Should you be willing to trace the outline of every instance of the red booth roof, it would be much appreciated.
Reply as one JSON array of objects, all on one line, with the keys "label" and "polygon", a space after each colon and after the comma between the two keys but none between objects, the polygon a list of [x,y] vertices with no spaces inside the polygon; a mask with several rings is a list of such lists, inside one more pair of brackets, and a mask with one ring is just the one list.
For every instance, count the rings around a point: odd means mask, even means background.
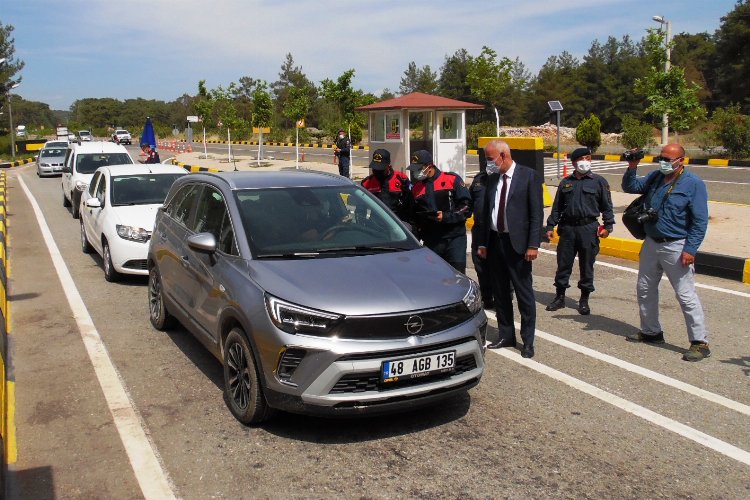
[{"label": "red booth roof", "polygon": [[358,111],[374,111],[385,110],[408,109],[436,109],[440,110],[451,109],[484,109],[484,105],[466,102],[438,96],[418,92],[414,92],[404,96],[387,100],[372,104],[355,108]]}]

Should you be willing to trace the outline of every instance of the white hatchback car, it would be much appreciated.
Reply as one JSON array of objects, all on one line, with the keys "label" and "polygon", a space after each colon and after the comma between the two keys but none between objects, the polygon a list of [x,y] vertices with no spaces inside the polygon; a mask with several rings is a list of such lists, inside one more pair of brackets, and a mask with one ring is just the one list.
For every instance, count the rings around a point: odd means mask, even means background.
[{"label": "white hatchback car", "polygon": [[62,189],[63,207],[71,207],[72,218],[78,218],[81,195],[87,188],[97,168],[108,165],[129,164],[135,164],[124,146],[102,141],[93,141],[86,143],[71,143],[67,152],[65,163],[62,170],[62,180],[61,185]]},{"label": "white hatchback car", "polygon": [[157,210],[161,207],[172,184],[178,178],[188,173],[181,167],[166,165],[126,164],[100,167],[94,174],[88,189],[83,192],[80,204],[81,245],[83,253],[90,253],[94,250],[102,256],[105,279],[110,282],[115,281],[123,274],[148,275],[147,258],[150,237],[154,226]]}]

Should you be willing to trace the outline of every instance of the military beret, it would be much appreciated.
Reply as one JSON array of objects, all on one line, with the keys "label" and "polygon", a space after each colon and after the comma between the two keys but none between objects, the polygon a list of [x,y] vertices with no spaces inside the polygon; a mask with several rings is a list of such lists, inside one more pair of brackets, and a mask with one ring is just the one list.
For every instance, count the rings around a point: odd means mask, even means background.
[{"label": "military beret", "polygon": [[576,161],[580,158],[584,156],[590,155],[592,154],[590,149],[586,147],[581,147],[583,148],[578,148],[573,151],[570,155],[570,160],[572,161]]}]

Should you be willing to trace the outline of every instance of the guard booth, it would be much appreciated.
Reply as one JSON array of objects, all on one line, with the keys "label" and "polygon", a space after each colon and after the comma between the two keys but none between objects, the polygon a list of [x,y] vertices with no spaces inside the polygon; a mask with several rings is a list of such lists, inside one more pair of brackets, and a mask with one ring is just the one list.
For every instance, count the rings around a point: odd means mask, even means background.
[{"label": "guard booth", "polygon": [[466,170],[466,126],[465,113],[467,109],[484,109],[483,105],[415,92],[404,96],[356,108],[356,110],[368,112],[369,145],[371,154],[375,149],[385,149],[389,151],[394,169],[404,171],[409,164],[412,153],[423,149],[431,152],[435,164],[440,170],[454,172],[465,178]]}]

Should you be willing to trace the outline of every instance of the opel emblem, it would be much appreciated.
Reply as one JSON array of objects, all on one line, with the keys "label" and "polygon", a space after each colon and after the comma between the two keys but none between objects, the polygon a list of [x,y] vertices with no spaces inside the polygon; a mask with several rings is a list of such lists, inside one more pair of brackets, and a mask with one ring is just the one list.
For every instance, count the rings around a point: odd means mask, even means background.
[{"label": "opel emblem", "polygon": [[412,315],[414,316],[410,316],[405,324],[407,330],[411,335],[415,335],[419,333],[422,329],[424,325],[423,321],[421,317],[416,315]]}]

